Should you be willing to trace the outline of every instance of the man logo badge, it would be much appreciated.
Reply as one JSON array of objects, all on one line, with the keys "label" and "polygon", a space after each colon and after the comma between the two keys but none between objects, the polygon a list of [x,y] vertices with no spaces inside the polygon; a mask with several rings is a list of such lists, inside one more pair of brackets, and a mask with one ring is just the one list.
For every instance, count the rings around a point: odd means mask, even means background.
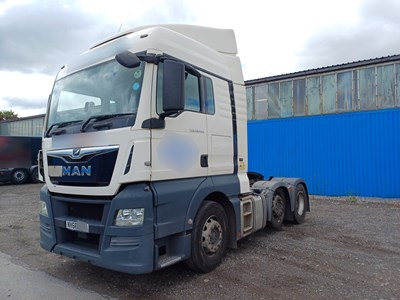
[{"label": "man logo badge", "polygon": [[82,149],[76,148],[74,150],[73,148],[72,154],[72,158],[79,158],[81,150]]}]

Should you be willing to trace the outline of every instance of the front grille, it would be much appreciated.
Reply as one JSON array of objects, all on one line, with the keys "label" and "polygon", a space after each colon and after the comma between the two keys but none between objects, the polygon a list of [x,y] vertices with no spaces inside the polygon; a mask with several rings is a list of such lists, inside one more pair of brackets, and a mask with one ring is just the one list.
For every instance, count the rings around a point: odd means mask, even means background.
[{"label": "front grille", "polygon": [[[57,240],[57,244],[73,244],[84,248],[91,251],[99,252],[101,247],[101,243],[104,232],[104,227],[110,207],[111,201],[102,197],[98,197],[89,200],[87,197],[77,196],[65,196],[60,194],[56,194],[51,197],[53,212],[55,221]],[[71,230],[66,227],[66,222],[79,222],[77,221],[87,223],[89,232],[83,232]]]},{"label": "front grille", "polygon": [[[118,154],[118,146],[109,146],[107,147],[99,147],[76,149],[69,149],[48,151],[47,156],[49,171],[49,179],[54,184],[68,186],[109,186],[114,170]],[[71,156],[74,150],[81,150],[81,156],[75,157]]]},{"label": "front grille", "polygon": [[68,204],[68,216],[72,217],[77,218],[91,219],[101,221],[103,216],[103,211],[104,205],[100,204],[95,204],[79,203],[71,202],[69,203]]}]

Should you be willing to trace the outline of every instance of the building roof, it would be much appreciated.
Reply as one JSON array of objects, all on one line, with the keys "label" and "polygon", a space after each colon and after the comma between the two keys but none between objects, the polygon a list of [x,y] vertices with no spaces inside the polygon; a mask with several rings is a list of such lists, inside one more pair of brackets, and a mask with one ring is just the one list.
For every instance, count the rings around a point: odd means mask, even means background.
[{"label": "building roof", "polygon": [[40,115],[36,115],[25,117],[19,117],[15,119],[11,120],[0,120],[0,123],[8,123],[20,121],[33,119],[44,118],[45,116],[45,114],[38,114]]},{"label": "building roof", "polygon": [[300,77],[311,76],[323,73],[327,73],[331,72],[340,71],[362,67],[366,67],[372,65],[378,64],[387,63],[398,61],[400,62],[400,55],[394,55],[390,56],[352,62],[324,67],[312,69],[291,73],[280,75],[271,76],[262,78],[249,80],[245,81],[245,85],[252,85],[256,84],[272,82]]}]

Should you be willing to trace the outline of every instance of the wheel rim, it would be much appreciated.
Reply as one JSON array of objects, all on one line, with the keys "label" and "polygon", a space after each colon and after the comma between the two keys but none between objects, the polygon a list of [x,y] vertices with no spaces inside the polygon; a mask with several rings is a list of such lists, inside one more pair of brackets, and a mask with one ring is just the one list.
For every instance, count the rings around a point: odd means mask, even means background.
[{"label": "wheel rim", "polygon": [[202,246],[206,254],[213,254],[217,252],[220,248],[222,243],[223,237],[223,231],[221,225],[218,221],[216,217],[217,216],[212,216],[207,219],[207,220],[204,225],[202,235]]},{"label": "wheel rim", "polygon": [[18,172],[15,172],[14,177],[17,181],[21,181],[24,180],[25,176],[26,175],[22,172],[20,171],[16,171]]},{"label": "wheel rim", "polygon": [[305,203],[305,198],[304,193],[300,191],[297,196],[297,206],[298,204],[297,212],[300,216],[301,215],[304,213]]},{"label": "wheel rim", "polygon": [[284,213],[284,208],[283,201],[282,197],[278,194],[276,194],[273,199],[272,206],[272,210],[273,218],[279,220],[282,216]]}]

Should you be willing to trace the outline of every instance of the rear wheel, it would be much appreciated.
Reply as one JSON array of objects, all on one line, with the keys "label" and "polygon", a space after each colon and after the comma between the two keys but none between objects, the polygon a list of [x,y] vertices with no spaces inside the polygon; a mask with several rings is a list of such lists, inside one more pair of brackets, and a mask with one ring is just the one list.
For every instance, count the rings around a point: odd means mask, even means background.
[{"label": "rear wheel", "polygon": [[294,223],[299,224],[303,223],[305,219],[306,213],[306,203],[307,195],[304,187],[302,184],[298,184],[296,188],[295,199],[295,205],[293,215]]},{"label": "rear wheel", "polygon": [[269,226],[276,230],[281,230],[282,228],[283,223],[285,214],[285,201],[286,203],[285,197],[282,191],[280,190],[276,190],[272,200],[272,204],[271,219],[269,222]]},{"label": "rear wheel", "polygon": [[228,230],[227,225],[227,216],[222,206],[218,203],[210,201],[205,201],[196,216],[193,227],[191,249],[191,257],[186,262],[187,266],[197,271],[204,272],[204,273],[209,272],[216,268],[221,262],[227,251]]},{"label": "rear wheel", "polygon": [[24,169],[17,169],[13,171],[11,177],[11,181],[15,184],[21,184],[25,183],[28,179],[28,172]]}]

